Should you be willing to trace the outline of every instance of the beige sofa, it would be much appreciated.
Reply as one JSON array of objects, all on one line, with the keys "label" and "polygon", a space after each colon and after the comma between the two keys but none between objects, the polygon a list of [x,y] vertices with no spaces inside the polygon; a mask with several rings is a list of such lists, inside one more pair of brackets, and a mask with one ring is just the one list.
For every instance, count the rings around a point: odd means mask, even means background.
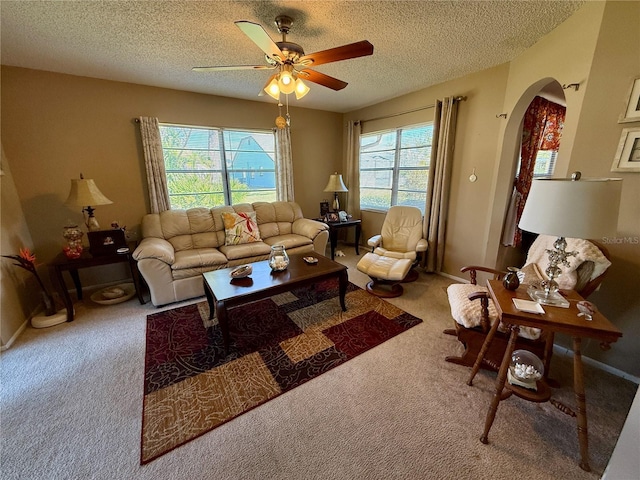
[{"label": "beige sofa", "polygon": [[[157,214],[148,214],[143,217],[141,226],[143,238],[133,254],[138,263],[138,268],[149,288],[152,303],[157,306],[204,295],[202,273],[209,271],[267,259],[272,245],[283,244],[289,254],[308,252],[324,253],[329,234],[327,224],[304,218],[300,206],[294,202],[257,202],[252,204],[242,204],[209,208],[197,208],[185,210],[170,210]],[[225,245],[225,229],[222,213],[247,213],[254,212],[260,235],[260,241],[235,245]]]}]

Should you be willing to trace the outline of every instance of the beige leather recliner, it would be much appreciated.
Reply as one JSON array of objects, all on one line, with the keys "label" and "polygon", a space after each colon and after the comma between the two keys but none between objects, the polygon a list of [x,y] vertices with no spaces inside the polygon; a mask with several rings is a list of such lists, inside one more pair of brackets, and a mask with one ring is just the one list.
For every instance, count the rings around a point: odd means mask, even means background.
[{"label": "beige leather recliner", "polygon": [[398,297],[404,292],[400,283],[414,281],[418,278],[418,273],[411,269],[417,258],[417,252],[427,252],[428,244],[422,236],[422,213],[418,208],[409,206],[392,206],[387,213],[380,234],[372,237],[368,240],[368,245],[372,247],[372,252],[366,254],[357,264],[357,269],[372,278],[365,288],[372,294],[383,297]]}]

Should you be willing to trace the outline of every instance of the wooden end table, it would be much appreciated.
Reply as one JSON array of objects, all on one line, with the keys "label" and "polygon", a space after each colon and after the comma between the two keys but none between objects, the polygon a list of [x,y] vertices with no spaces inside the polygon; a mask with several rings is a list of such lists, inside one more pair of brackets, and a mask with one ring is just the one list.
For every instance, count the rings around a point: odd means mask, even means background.
[{"label": "wooden end table", "polygon": [[230,340],[226,309],[289,291],[294,288],[318,282],[325,279],[337,277],[339,281],[340,306],[346,312],[345,299],[348,282],[347,267],[320,255],[315,255],[319,262],[315,264],[308,264],[303,260],[304,254],[290,255],[290,263],[286,270],[278,272],[272,272],[267,260],[258,262],[252,263],[253,271],[249,278],[231,279],[230,272],[238,267],[232,267],[203,273],[204,288],[210,311],[209,320],[211,320],[215,311],[222,334],[224,343],[225,351],[229,350]]},{"label": "wooden end table", "polygon": [[[584,337],[600,340],[602,346],[606,348],[622,336],[621,332],[598,311],[590,321],[578,316],[576,302],[584,299],[574,291],[563,292],[570,303],[569,308],[543,306],[546,314],[533,314],[520,311],[513,305],[513,298],[529,299],[524,285],[513,292],[504,288],[500,280],[488,280],[488,289],[497,309],[499,320],[493,323],[475,363],[468,382],[470,386],[480,367],[483,359],[501,322],[510,329],[509,341],[496,380],[496,390],[487,414],[484,431],[480,439],[482,443],[488,443],[488,435],[496,414],[499,403],[513,394],[529,401],[540,402],[551,400],[551,403],[565,413],[576,416],[581,459],[579,465],[584,471],[590,471],[588,451],[588,439],[586,405],[581,354],[581,342]],[[518,334],[521,326],[535,327],[554,333],[563,333],[573,337],[573,363],[574,389],[577,408],[577,415],[568,407],[551,399],[551,392],[544,378],[537,382],[538,391],[530,390],[506,383],[507,375]],[[548,359],[546,359],[545,374],[548,369]]]},{"label": "wooden end table", "polygon": [[63,277],[63,272],[68,271],[73,281],[75,287],[78,300],[82,300],[83,296],[82,287],[78,272],[79,269],[111,264],[127,262],[129,265],[135,289],[139,300],[141,304],[145,303],[140,286],[140,274],[138,270],[136,262],[132,255],[135,248],[135,243],[128,244],[129,252],[120,254],[93,255],[86,249],[78,259],[70,259],[61,251],[49,265],[54,269],[56,282],[67,311],[67,321],[70,322],[74,319],[73,303],[71,299]]},{"label": "wooden end table", "polygon": [[321,221],[329,226],[330,245],[331,253],[331,259],[335,260],[335,252],[337,244],[339,230],[345,228],[355,228],[355,251],[358,256],[359,254],[359,243],[361,232],[361,219],[352,219],[344,221],[332,222],[327,221],[322,218],[318,218],[317,221]]}]

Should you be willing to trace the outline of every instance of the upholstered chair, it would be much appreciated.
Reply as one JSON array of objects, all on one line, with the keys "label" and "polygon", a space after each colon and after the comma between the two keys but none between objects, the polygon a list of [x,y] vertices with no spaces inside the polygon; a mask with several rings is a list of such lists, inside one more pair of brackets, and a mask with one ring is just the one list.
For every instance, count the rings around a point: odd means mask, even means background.
[{"label": "upholstered chair", "polygon": [[426,240],[422,238],[422,213],[418,208],[407,206],[393,206],[388,211],[382,226],[381,233],[372,237],[368,241],[368,245],[372,248],[372,252],[366,254],[357,264],[358,270],[368,275],[372,280],[368,283],[366,288],[368,292],[381,297],[398,297],[404,292],[400,282],[415,281],[418,277],[418,272],[411,269],[418,257],[418,252],[426,252],[428,245]]},{"label": "upholstered chair", "polygon": [[[477,273],[487,274],[494,279],[500,279],[507,273],[494,269],[476,266],[461,268],[461,272],[470,274],[471,284],[453,284],[448,287],[447,293],[455,328],[444,330],[446,334],[455,335],[465,348],[461,356],[446,356],[446,361],[467,366],[473,366],[491,325],[497,320],[498,316],[495,306],[489,295],[486,287],[477,284]],[[570,266],[562,266],[562,274],[556,279],[561,289],[574,289],[585,299],[598,288],[611,264],[607,249],[597,242],[580,239],[567,238],[567,251],[576,251],[578,255],[570,258]],[[540,234],[530,247],[525,265],[518,273],[522,285],[538,283],[547,278],[545,272],[548,265],[548,249],[552,249],[555,237]],[[529,327],[521,327],[515,349],[525,349],[533,352],[541,358],[547,357],[547,364],[551,357],[553,344],[553,334]],[[505,351],[508,337],[501,325],[492,343],[489,352],[485,353],[483,368],[497,371]]]}]

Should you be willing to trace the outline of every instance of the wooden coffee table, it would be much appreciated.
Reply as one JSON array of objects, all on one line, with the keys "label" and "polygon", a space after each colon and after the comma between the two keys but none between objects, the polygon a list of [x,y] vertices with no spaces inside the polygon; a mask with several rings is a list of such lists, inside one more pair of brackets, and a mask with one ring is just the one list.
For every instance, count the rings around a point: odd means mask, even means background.
[{"label": "wooden coffee table", "polygon": [[223,337],[225,352],[230,344],[229,332],[226,309],[289,291],[294,288],[303,286],[334,277],[339,278],[339,297],[342,310],[346,312],[345,298],[348,282],[347,267],[318,254],[312,254],[319,262],[315,264],[307,264],[302,258],[311,254],[292,254],[290,258],[290,264],[286,270],[279,272],[272,272],[266,260],[252,263],[253,271],[249,277],[241,279],[231,279],[230,272],[238,267],[227,268],[203,273],[204,288],[210,311],[209,320],[213,318],[214,309]]}]

